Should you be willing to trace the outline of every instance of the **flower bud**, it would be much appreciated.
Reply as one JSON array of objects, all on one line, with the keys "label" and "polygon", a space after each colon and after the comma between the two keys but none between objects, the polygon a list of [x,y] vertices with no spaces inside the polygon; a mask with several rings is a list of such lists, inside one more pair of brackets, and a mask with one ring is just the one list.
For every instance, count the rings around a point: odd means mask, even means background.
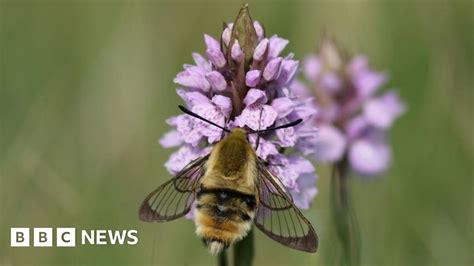
[{"label": "flower bud", "polygon": [[261,76],[261,72],[258,70],[252,70],[248,72],[247,71],[246,78],[246,85],[251,88],[256,87],[260,81]]},{"label": "flower bud", "polygon": [[228,46],[229,46],[232,32],[233,24],[234,23],[229,23],[225,29],[223,31],[222,35],[222,39],[225,45]]},{"label": "flower bud", "polygon": [[272,59],[269,63],[268,63],[263,72],[263,78],[268,81],[270,81],[277,78],[279,74],[282,60],[282,58],[280,57]]},{"label": "flower bud", "polygon": [[208,72],[206,75],[206,77],[210,84],[213,89],[217,91],[224,91],[227,87],[227,83],[224,77],[217,71],[211,71],[213,72]]},{"label": "flower bud", "polygon": [[219,42],[212,37],[206,34],[205,33],[204,37],[206,45],[208,50],[220,50],[220,46]]},{"label": "flower bud", "polygon": [[270,58],[274,58],[279,56],[279,55],[284,49],[287,45],[288,44],[288,40],[281,38],[276,35],[274,35],[269,39],[268,52],[268,57]]},{"label": "flower bud", "polygon": [[269,42],[267,38],[266,38],[261,41],[260,42],[257,46],[254,51],[253,58],[258,61],[262,60],[265,53],[267,49],[268,45]]},{"label": "flower bud", "polygon": [[263,27],[258,21],[254,21],[254,23],[253,23],[257,36],[258,41],[261,41],[265,36],[265,32]]},{"label": "flower bud", "polygon": [[217,67],[221,68],[221,67],[225,66],[226,62],[226,60],[224,56],[220,50],[210,49],[209,48],[206,52],[209,59],[212,63],[214,65]]},{"label": "flower bud", "polygon": [[240,47],[240,46],[237,40],[235,40],[233,46],[232,44],[231,52],[231,56],[235,61],[240,62],[243,60],[244,56],[244,54]]}]

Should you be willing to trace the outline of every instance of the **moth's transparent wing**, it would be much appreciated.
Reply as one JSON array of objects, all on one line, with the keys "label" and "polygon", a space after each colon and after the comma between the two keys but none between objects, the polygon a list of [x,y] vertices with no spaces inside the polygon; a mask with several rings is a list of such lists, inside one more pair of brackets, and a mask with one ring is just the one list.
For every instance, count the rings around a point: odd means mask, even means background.
[{"label": "moth's transparent wing", "polygon": [[199,184],[199,182],[205,171],[205,165],[208,159],[209,155],[201,157],[191,162],[173,178],[160,186],[148,195],[143,202],[139,210],[139,217],[141,220],[150,222],[155,221],[160,222],[174,220],[187,214],[190,210],[195,198],[195,191]]},{"label": "moth's transparent wing", "polygon": [[[269,165],[261,159],[258,160],[261,160],[263,163],[263,167],[259,169],[265,169],[270,172],[270,175],[275,184],[274,186],[276,186],[277,186],[283,190],[283,193],[280,194],[284,194],[288,196],[290,200],[288,201],[291,202],[293,202],[293,198],[291,194],[290,194],[288,190],[282,182],[281,179],[274,175],[271,170],[272,165]],[[265,186],[270,189],[270,188],[274,187],[272,186],[267,186],[269,185]],[[279,194],[275,194],[272,196],[279,196]],[[289,202],[288,204],[289,207]]]},{"label": "moth's transparent wing", "polygon": [[257,214],[254,221],[256,226],[264,233],[271,238],[288,247],[308,252],[316,252],[318,245],[318,238],[316,233],[309,221],[305,218],[298,208],[295,206],[291,197],[286,191],[279,178],[272,174],[260,158],[257,163],[258,169],[258,183],[259,203],[257,207]]}]

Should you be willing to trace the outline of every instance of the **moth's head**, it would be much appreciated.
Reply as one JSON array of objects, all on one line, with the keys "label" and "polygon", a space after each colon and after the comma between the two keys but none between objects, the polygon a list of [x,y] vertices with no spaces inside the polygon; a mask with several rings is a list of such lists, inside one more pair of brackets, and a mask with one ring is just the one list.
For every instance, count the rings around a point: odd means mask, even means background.
[{"label": "moth's head", "polygon": [[247,139],[247,131],[242,128],[236,128],[232,129],[230,134],[232,137],[239,138]]}]

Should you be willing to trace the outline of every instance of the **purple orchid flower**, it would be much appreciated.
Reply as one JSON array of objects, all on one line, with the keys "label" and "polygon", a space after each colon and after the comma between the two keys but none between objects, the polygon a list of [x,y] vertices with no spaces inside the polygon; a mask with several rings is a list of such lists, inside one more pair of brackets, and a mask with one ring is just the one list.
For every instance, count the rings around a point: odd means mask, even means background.
[{"label": "purple orchid flower", "polygon": [[[316,106],[311,97],[301,97],[290,86],[298,68],[298,61],[293,59],[293,54],[282,56],[282,52],[289,42],[275,35],[267,39],[263,26],[255,20],[253,29],[246,38],[240,38],[233,29],[234,23],[228,23],[218,40],[208,35],[203,35],[206,46],[206,57],[193,52],[194,65],[184,65],[184,70],[176,75],[174,82],[178,85],[177,92],[191,111],[215,123],[229,128],[238,127],[254,130],[260,130],[301,118],[304,122],[297,126],[262,135],[257,150],[258,155],[272,165],[271,169],[280,178],[294,198],[297,206],[301,208],[308,208],[317,192],[316,185],[317,176],[311,163],[303,157],[300,150],[291,148],[300,142],[310,141],[316,134],[316,128],[311,122],[312,116],[316,114]],[[180,148],[171,155],[165,166],[171,174],[175,174],[192,160],[209,152],[212,145],[221,140],[222,130],[187,115],[179,115],[166,120],[173,129],[162,137],[158,142],[165,148],[176,147]],[[255,146],[256,138],[251,135],[248,140]],[[316,151],[305,147],[304,153],[308,154]]]}]

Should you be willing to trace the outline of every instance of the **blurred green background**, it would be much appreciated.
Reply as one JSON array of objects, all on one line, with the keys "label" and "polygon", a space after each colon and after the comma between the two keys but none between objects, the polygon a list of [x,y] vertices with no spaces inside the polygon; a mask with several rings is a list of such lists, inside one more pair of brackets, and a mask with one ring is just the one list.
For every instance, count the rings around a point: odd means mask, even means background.
[{"label": "blurred green background", "polygon": [[[223,21],[233,21],[241,5],[242,1],[135,1],[125,2],[85,0],[81,1],[0,1],[0,118],[0,265],[209,265],[215,263],[194,234],[194,223],[184,220],[161,224],[149,224],[138,221],[137,208],[148,192],[170,177],[163,166],[171,150],[162,149],[156,141],[168,129],[164,119],[179,112],[176,107],[180,101],[174,90],[173,79],[184,63],[192,63],[191,52],[204,52],[203,33],[218,36]],[[397,122],[390,135],[395,157],[393,166],[383,179],[371,180],[352,179],[351,184],[353,205],[358,215],[362,240],[361,257],[363,265],[474,265],[473,206],[474,129],[473,125],[474,1],[250,1],[251,16],[265,25],[268,34],[277,34],[291,41],[285,52],[293,51],[300,60],[306,52],[313,52],[323,31],[330,33],[351,52],[367,54],[376,69],[389,71],[391,78],[387,88],[396,87],[409,107],[409,112]],[[305,212],[320,234],[320,250],[316,255],[291,250],[274,242],[260,233],[256,233],[256,265],[330,265],[335,239],[329,209],[329,167],[318,166],[320,192],[311,210]],[[72,226],[78,229],[138,229],[140,241],[136,246],[79,246],[75,248],[9,248],[9,227],[51,227]]]}]

